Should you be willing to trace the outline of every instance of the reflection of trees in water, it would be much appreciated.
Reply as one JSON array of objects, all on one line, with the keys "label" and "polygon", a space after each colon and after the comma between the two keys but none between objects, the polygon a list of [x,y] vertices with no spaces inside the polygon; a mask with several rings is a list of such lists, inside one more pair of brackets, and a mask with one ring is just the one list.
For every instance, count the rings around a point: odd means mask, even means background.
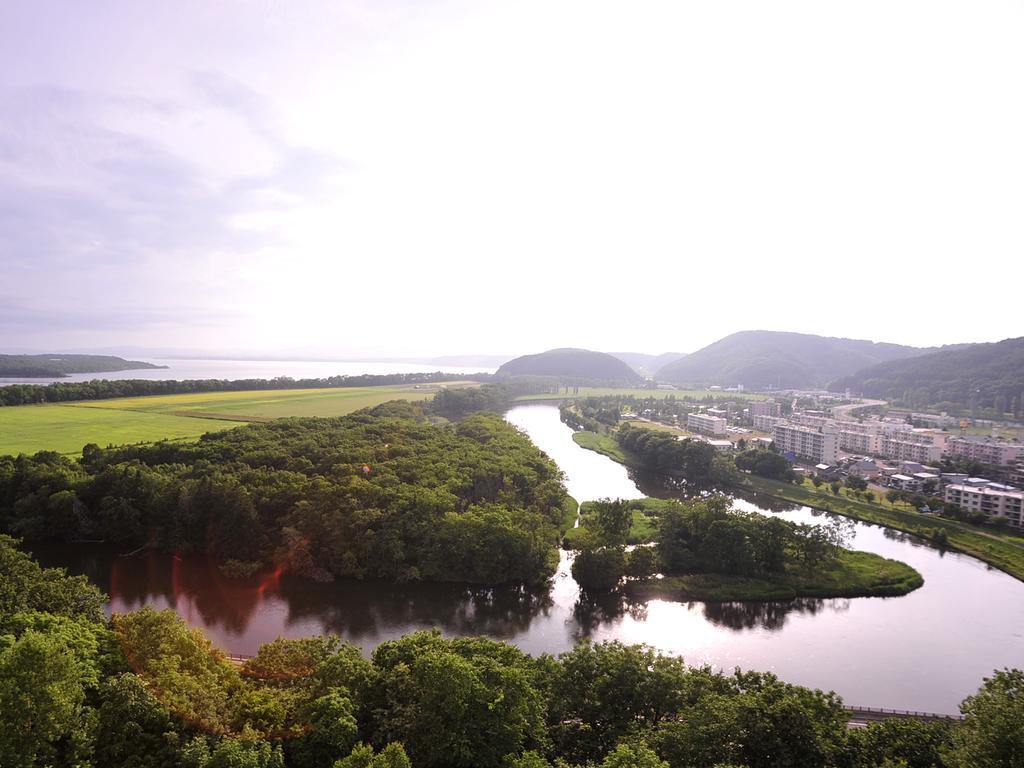
[{"label": "reflection of trees in water", "polygon": [[796,504],[773,497],[763,493],[752,491],[747,491],[743,492],[733,492],[732,495],[748,502],[762,509],[774,512],[785,512],[794,511],[800,509],[803,505]]},{"label": "reflection of trees in water", "polygon": [[572,620],[575,625],[570,633],[574,641],[590,637],[597,628],[602,625],[617,623],[625,614],[637,621],[646,621],[648,613],[648,601],[635,600],[622,593],[614,593],[592,597],[582,595],[573,607]]},{"label": "reflection of trees in water", "polygon": [[411,631],[420,626],[435,626],[451,634],[468,635],[510,636],[527,630],[536,616],[547,611],[552,603],[549,591],[512,587],[489,588],[443,583],[396,584],[389,582],[347,580],[329,584],[320,584],[286,577],[282,582],[281,597],[288,603],[288,624],[312,619],[321,624],[324,631],[344,635],[353,639],[376,635],[383,630]]},{"label": "reflection of trees in water", "polygon": [[787,601],[705,603],[703,612],[706,619],[716,625],[735,630],[762,629],[773,631],[781,630],[792,613],[815,615],[825,610],[830,610],[835,613],[849,611],[850,601],[846,599],[838,599],[799,598]]}]

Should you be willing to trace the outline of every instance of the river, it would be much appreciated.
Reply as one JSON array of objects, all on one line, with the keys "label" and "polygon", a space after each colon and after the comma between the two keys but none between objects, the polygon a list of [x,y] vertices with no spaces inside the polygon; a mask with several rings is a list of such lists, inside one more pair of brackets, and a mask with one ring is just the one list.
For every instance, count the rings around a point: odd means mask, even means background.
[{"label": "river", "polygon": [[[786,681],[839,692],[848,704],[950,713],[996,668],[1024,665],[1024,584],[970,557],[939,551],[911,537],[876,526],[857,523],[852,546],[906,562],[922,572],[926,585],[905,597],[720,604],[661,600],[593,606],[581,603],[565,552],[550,590],[538,594],[518,589],[473,589],[451,584],[397,584],[349,580],[323,585],[272,573],[244,582],[227,580],[201,558],[179,559],[153,553],[123,559],[106,547],[40,547],[33,550],[42,563],[85,573],[111,595],[111,610],[121,612],[147,605],[175,608],[188,622],[205,630],[222,649],[253,654],[260,644],[280,636],[299,637],[331,631],[370,649],[384,640],[434,626],[447,635],[481,634],[513,643],[530,653],[565,651],[582,637],[648,644],[696,663],[729,670],[736,666],[773,672]],[[579,501],[604,497],[638,498],[644,495],[626,469],[603,456],[577,447],[554,405],[540,403],[514,407],[505,417],[524,431],[565,471],[568,491]],[[739,499],[739,507],[800,522],[821,520],[821,513],[792,507],[777,511]]]}]

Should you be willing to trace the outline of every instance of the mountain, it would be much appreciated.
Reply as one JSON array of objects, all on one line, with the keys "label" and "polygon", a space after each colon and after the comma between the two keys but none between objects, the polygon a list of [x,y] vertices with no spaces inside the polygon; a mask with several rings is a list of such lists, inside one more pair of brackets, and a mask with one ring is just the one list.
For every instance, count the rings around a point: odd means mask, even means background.
[{"label": "mountain", "polygon": [[657,379],[690,386],[722,385],[729,386],[741,385],[753,389],[815,388],[877,363],[924,354],[927,350],[893,344],[795,333],[768,331],[743,331],[728,336],[661,368],[656,375]]},{"label": "mountain", "polygon": [[102,355],[62,354],[12,355],[0,354],[0,377],[17,378],[40,378],[61,377],[76,373],[95,373],[128,370],[163,368],[167,367],[139,361],[126,360],[119,357]]},{"label": "mountain", "polygon": [[505,363],[497,370],[496,375],[515,376],[526,375],[559,377],[565,379],[579,379],[639,383],[644,378],[621,360],[609,354],[581,349],[563,348],[550,350],[539,354],[522,356]]},{"label": "mountain", "polygon": [[1020,416],[1024,414],[1024,336],[996,342],[948,347],[917,357],[878,364],[832,382],[828,388],[839,391],[850,390],[868,397],[879,398],[919,407],[941,405],[944,410],[954,411],[971,408],[994,409],[999,416],[1008,411]]},{"label": "mountain", "polygon": [[658,355],[653,355],[641,353],[621,352],[612,352],[611,355],[621,360],[642,376],[650,378],[661,368],[668,364],[685,356],[686,353],[665,353]]}]

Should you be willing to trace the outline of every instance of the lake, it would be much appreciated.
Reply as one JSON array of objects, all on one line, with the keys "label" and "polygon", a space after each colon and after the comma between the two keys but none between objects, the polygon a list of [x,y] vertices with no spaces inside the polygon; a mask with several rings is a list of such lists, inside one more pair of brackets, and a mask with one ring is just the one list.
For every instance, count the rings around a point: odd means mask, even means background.
[{"label": "lake", "polygon": [[[190,624],[203,628],[219,646],[231,652],[251,654],[262,644],[279,636],[298,637],[331,632],[371,649],[382,641],[434,626],[447,635],[484,635],[513,643],[532,654],[565,651],[581,638],[646,643],[695,663],[730,670],[736,666],[773,672],[790,682],[839,692],[848,704],[950,713],[996,668],[1024,665],[1024,584],[968,556],[941,552],[910,536],[857,522],[853,547],[907,562],[922,573],[926,585],[905,597],[790,601],[771,603],[711,603],[658,600],[600,605],[581,604],[577,586],[569,574],[569,554],[562,552],[560,568],[549,590],[535,593],[520,589],[481,589],[449,584],[398,584],[349,580],[322,585],[272,572],[243,582],[228,580],[201,558],[178,558],[152,553],[126,558],[104,547],[45,546],[33,550],[41,562],[88,575],[112,596],[111,609],[122,613],[146,605],[175,608]],[[577,447],[552,404],[536,403],[513,408],[505,415],[563,468],[570,493],[580,501],[605,497],[637,498],[656,490],[604,456]],[[805,507],[782,507],[736,500],[736,506],[798,522],[816,522],[824,517]]]},{"label": "lake", "polygon": [[326,378],[330,376],[407,373],[428,373],[437,372],[462,374],[494,372],[494,368],[482,367],[450,366],[381,361],[284,361],[193,359],[147,359],[142,361],[168,367],[157,369],[144,369],[98,373],[74,374],[61,378],[0,378],[0,386],[11,384],[46,384],[55,382],[70,383],[97,379],[118,380],[134,379],[149,380],[220,379],[227,380],[252,379],[272,379],[277,377],[304,378]]}]

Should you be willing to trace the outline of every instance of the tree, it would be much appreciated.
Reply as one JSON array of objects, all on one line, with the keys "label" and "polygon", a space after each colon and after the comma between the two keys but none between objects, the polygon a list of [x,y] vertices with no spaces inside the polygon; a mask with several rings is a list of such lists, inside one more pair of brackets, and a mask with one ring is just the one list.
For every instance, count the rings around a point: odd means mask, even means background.
[{"label": "tree", "polygon": [[36,631],[29,631],[0,654],[0,764],[14,768],[63,763],[72,755],[82,758],[91,752],[91,735],[81,730],[88,722],[82,715],[85,696],[78,663],[73,653],[58,641]]},{"label": "tree", "polygon": [[965,699],[960,708],[965,717],[963,724],[953,732],[953,745],[945,757],[950,768],[1018,768],[1024,764],[1024,671],[1017,669],[1004,669],[985,679],[979,692]]},{"label": "tree", "polygon": [[601,768],[670,768],[668,763],[660,759],[657,754],[643,742],[620,744],[610,752],[601,764]]},{"label": "tree", "polygon": [[411,763],[401,743],[393,742],[382,749],[379,753],[375,754],[372,747],[364,744],[357,745],[347,757],[335,761],[332,768],[411,768]]},{"label": "tree", "polygon": [[585,592],[600,593],[611,591],[617,587],[626,573],[626,560],[623,546],[617,547],[605,547],[593,549],[585,549],[578,552],[572,563],[571,572],[573,577]]}]

